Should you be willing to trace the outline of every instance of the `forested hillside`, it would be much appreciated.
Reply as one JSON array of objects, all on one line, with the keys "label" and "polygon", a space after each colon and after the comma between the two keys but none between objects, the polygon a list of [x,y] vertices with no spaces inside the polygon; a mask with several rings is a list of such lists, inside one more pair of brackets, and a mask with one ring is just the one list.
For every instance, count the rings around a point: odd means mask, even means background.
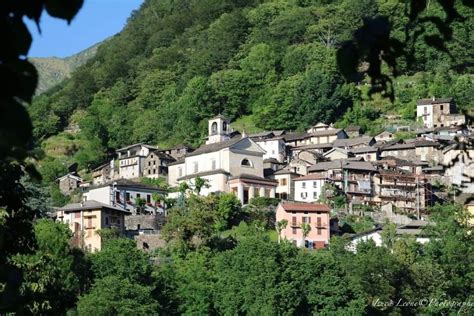
[{"label": "forested hillside", "polygon": [[38,72],[39,77],[38,84],[36,91],[36,94],[40,94],[55,86],[70,76],[75,69],[85,63],[89,59],[95,55],[99,43],[93,46],[71,56],[63,58],[53,57],[36,58],[34,57],[29,59],[35,66]]},{"label": "forested hillside", "polygon": [[[365,16],[385,15],[391,18],[393,36],[402,38],[407,19],[402,2],[387,0],[237,0],[180,0],[176,1],[146,0],[140,9],[131,16],[125,29],[98,48],[96,55],[59,86],[36,98],[30,109],[37,139],[43,140],[49,137],[48,144],[55,147],[55,141],[70,143],[70,149],[63,155],[78,161],[81,167],[89,167],[102,161],[106,148],[114,148],[140,141],[166,146],[184,142],[193,145],[200,143],[206,130],[206,118],[221,112],[236,122],[232,126],[249,131],[264,129],[301,129],[318,121],[336,122],[340,125],[358,124],[371,133],[378,131],[383,123],[382,113],[396,113],[409,120],[414,120],[416,99],[430,97],[454,97],[462,110],[469,110],[474,103],[472,68],[453,65],[471,65],[474,40],[474,22],[472,10],[460,5],[458,11],[467,18],[462,22],[453,22],[453,41],[446,44],[452,54],[452,58],[429,46],[421,37],[415,46],[416,67],[404,67],[404,60],[398,61],[402,76],[395,81],[395,102],[375,96],[368,100],[364,81],[358,84],[345,82],[336,65],[336,51],[341,42],[350,38]],[[82,128],[76,135],[58,134],[73,121]],[[443,16],[444,10],[434,1],[426,14]],[[436,33],[434,25],[426,34]]]}]

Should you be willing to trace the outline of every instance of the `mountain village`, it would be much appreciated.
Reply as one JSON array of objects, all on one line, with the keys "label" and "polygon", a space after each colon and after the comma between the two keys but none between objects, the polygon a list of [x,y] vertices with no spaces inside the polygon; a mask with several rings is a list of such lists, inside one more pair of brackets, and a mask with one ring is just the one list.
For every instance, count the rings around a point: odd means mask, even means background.
[{"label": "mountain village", "polygon": [[[368,231],[350,235],[352,250],[360,240],[372,239],[377,245],[381,244],[380,232],[385,222],[397,224],[397,235],[411,234],[421,243],[430,241],[421,233],[423,227],[430,224],[425,210],[439,201],[455,200],[474,212],[474,204],[469,199],[474,193],[474,185],[471,180],[474,175],[472,139],[472,127],[466,126],[466,117],[457,113],[454,99],[421,99],[417,103],[417,120],[424,126],[410,132],[417,137],[402,140],[397,138],[394,132],[384,131],[374,136],[363,135],[359,126],[352,126],[342,129],[320,122],[299,133],[281,130],[250,134],[234,131],[225,116],[219,115],[208,120],[208,135],[206,143],[197,148],[184,145],[164,149],[141,143],[131,145],[116,150],[116,158],[92,170],[92,182],[84,182],[75,170],[57,179],[61,192],[67,195],[78,191],[82,193],[81,202],[69,204],[56,210],[56,219],[68,224],[74,235],[74,244],[94,252],[101,249],[101,236],[96,232],[103,228],[116,228],[125,235],[136,239],[138,247],[148,250],[161,246],[160,229],[166,220],[168,198],[178,199],[189,188],[200,187],[197,191],[200,195],[218,194],[222,192],[233,193],[245,207],[255,197],[275,198],[280,201],[275,210],[276,223],[286,223],[278,229],[279,238],[288,240],[300,247],[319,249],[328,247],[331,236],[341,234],[338,223],[341,214],[362,214],[371,216],[377,224]],[[150,183],[161,178],[172,190],[166,190]],[[448,192],[439,187],[456,188]],[[304,229],[305,224],[313,227],[310,231]]]}]

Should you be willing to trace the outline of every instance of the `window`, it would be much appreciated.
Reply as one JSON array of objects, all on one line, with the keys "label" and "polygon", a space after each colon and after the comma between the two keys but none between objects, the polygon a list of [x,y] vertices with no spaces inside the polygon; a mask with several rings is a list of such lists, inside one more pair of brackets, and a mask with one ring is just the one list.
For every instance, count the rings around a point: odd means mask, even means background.
[{"label": "window", "polygon": [[317,188],[317,182],[315,181],[313,181],[313,188]]},{"label": "window", "polygon": [[306,199],[307,195],[307,192],[301,192],[301,197],[302,199]]},{"label": "window", "polygon": [[216,161],[217,160],[213,159],[211,161],[211,169],[214,170],[216,169]]},{"label": "window", "polygon": [[211,126],[211,135],[216,135],[217,133],[217,122],[213,122]]},{"label": "window", "polygon": [[241,163],[241,166],[246,167],[252,167],[251,161],[247,159],[243,159]]},{"label": "window", "polygon": [[227,131],[227,129],[228,127],[226,122],[223,122],[223,131]]},{"label": "window", "polygon": [[288,179],[284,178],[280,180],[280,184],[283,186],[287,185],[287,180]]},{"label": "window", "polygon": [[153,159],[153,154],[151,154],[151,158]]},{"label": "window", "polygon": [[151,161],[148,161],[148,166],[151,166]]},{"label": "window", "polygon": [[197,173],[198,171],[198,162],[194,162],[193,165],[194,173]]},{"label": "window", "polygon": [[149,174],[151,174],[151,170],[149,168],[148,173]]},{"label": "window", "polygon": [[427,107],[425,105],[424,109],[424,113],[427,114]]},{"label": "window", "polygon": [[109,225],[109,218],[107,217],[105,217],[105,225]]},{"label": "window", "polygon": [[147,198],[146,199],[147,203],[151,203],[151,195],[149,194],[147,194]]},{"label": "window", "polygon": [[306,182],[302,182],[302,188],[305,189],[306,189]]},{"label": "window", "polygon": [[317,199],[318,197],[318,195],[316,191],[314,191],[313,194],[313,199]]},{"label": "window", "polygon": [[296,226],[297,224],[297,217],[296,216],[292,216],[292,226]]},{"label": "window", "polygon": [[182,177],[182,169],[180,166],[178,169],[178,176],[181,177]]},{"label": "window", "polygon": [[443,105],[440,105],[440,110],[443,111]]},{"label": "window", "polygon": [[142,196],[138,193],[136,195],[137,200],[138,199]]},{"label": "window", "polygon": [[294,236],[297,232],[297,229],[296,228],[292,228],[292,233]]},{"label": "window", "polygon": [[126,200],[129,201],[130,199],[130,193],[127,192],[126,195]]},{"label": "window", "polygon": [[153,164],[154,165],[156,165],[156,161],[154,159]]}]

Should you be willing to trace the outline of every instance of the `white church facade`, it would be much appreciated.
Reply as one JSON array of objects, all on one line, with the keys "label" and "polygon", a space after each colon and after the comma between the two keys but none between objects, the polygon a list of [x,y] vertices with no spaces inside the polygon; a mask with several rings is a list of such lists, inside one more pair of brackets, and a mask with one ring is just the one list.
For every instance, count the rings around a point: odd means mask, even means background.
[{"label": "white church facade", "polygon": [[263,158],[265,151],[251,139],[244,135],[238,135],[231,138],[232,131],[228,120],[220,115],[209,120],[208,138],[205,144],[185,156],[183,160],[178,161],[168,166],[169,170],[168,181],[171,186],[175,186],[184,181],[192,187],[196,178],[199,177],[206,180],[208,186],[201,189],[200,194],[205,195],[222,192],[233,192],[243,204],[247,204],[253,197],[260,196],[275,197],[276,181],[263,178]]}]

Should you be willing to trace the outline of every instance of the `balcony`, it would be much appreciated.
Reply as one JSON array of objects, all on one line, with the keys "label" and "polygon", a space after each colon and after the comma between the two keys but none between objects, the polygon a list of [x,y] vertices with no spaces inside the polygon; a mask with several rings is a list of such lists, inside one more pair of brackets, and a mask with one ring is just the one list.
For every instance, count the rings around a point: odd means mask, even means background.
[{"label": "balcony", "polygon": [[417,197],[411,194],[406,194],[406,192],[381,192],[379,196],[382,198],[387,199],[395,200],[408,201],[415,201]]}]

